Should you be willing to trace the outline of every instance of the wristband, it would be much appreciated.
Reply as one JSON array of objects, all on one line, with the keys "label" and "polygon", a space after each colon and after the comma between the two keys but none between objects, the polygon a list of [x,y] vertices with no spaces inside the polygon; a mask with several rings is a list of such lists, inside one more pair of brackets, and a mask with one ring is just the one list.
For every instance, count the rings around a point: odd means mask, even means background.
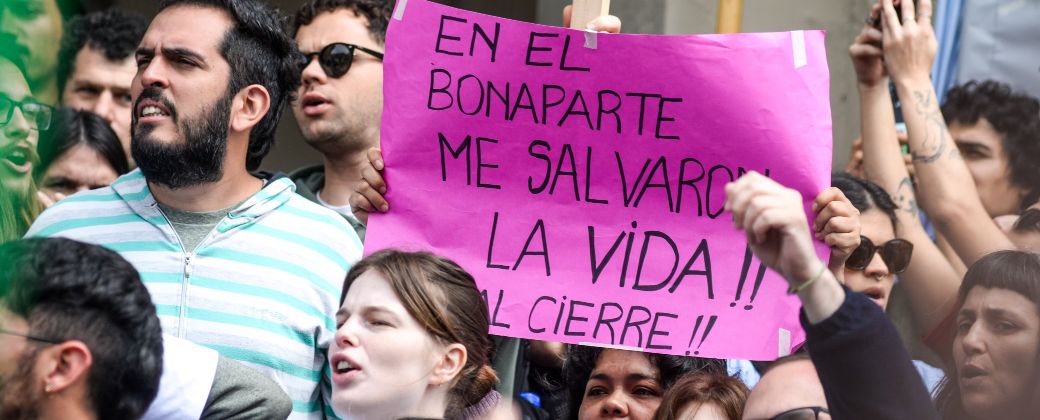
[{"label": "wristband", "polygon": [[797,286],[789,286],[787,293],[788,295],[792,295],[796,294],[800,292],[822,277],[822,276],[827,269],[827,266],[821,262],[821,268],[819,272],[813,277],[809,280]]}]

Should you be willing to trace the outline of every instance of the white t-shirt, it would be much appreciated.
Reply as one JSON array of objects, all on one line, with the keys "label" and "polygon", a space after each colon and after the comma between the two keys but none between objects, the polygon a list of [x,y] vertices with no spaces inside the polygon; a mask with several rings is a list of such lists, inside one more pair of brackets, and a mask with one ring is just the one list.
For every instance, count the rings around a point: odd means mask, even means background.
[{"label": "white t-shirt", "polygon": [[353,214],[351,208],[349,204],[344,206],[335,206],[330,204],[326,202],[321,198],[321,194],[322,190],[319,190],[315,195],[318,201],[321,205],[342,215],[348,218],[353,221],[358,221],[357,217]]},{"label": "white t-shirt", "polygon": [[167,334],[163,334],[163,371],[157,396],[141,419],[146,420],[175,419],[197,419],[201,417],[215,377],[219,355],[216,351]]}]

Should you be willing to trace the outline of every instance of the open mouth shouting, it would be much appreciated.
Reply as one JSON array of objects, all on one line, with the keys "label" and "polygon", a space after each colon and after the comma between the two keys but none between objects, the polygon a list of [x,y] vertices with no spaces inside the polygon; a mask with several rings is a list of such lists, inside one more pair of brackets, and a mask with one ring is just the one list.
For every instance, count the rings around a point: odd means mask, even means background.
[{"label": "open mouth shouting", "polygon": [[299,99],[303,113],[309,117],[317,117],[321,115],[331,108],[332,104],[325,96],[315,92],[309,92]]},{"label": "open mouth shouting", "polygon": [[361,371],[360,365],[341,354],[334,354],[330,361],[332,366],[333,374],[333,383],[341,388],[349,385],[356,380]]},{"label": "open mouth shouting", "polygon": [[28,174],[32,171],[34,162],[38,161],[34,149],[30,143],[23,141],[18,141],[10,144],[0,149],[0,161],[5,168],[14,173],[21,174]]},{"label": "open mouth shouting", "polygon": [[135,113],[138,123],[152,123],[161,121],[169,118],[173,115],[170,110],[165,104],[160,101],[152,99],[140,99],[135,109]]}]

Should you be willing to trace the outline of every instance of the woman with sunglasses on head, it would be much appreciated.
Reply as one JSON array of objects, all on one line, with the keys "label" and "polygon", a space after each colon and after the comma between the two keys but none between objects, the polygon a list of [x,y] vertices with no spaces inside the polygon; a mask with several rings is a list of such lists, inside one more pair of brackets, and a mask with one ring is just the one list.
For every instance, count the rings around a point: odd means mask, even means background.
[{"label": "woman with sunglasses on head", "polygon": [[363,419],[433,418],[474,418],[476,413],[487,414],[499,406],[498,395],[492,391],[497,379],[490,365],[491,342],[488,333],[488,311],[472,276],[452,261],[431,254],[383,250],[367,257],[354,266],[348,274],[344,286],[341,307],[336,315],[337,331],[328,353],[332,371],[332,407],[342,418]]}]

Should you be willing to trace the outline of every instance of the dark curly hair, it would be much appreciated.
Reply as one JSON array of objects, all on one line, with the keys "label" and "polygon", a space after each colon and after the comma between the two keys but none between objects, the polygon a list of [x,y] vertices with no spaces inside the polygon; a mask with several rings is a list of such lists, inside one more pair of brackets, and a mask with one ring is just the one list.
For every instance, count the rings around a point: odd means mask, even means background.
[{"label": "dark curly hair", "polygon": [[162,370],[163,348],[160,323],[148,292],[134,267],[116,253],[99,246],[58,238],[35,238],[9,242],[0,247],[0,267],[4,267],[5,273],[0,278],[0,306],[12,314],[27,320],[30,335],[56,341],[79,340],[89,348],[93,359],[87,378],[89,403],[100,419],[137,419],[144,413],[157,394]]},{"label": "dark curly hair", "polygon": [[161,11],[173,6],[186,5],[214,8],[227,12],[235,25],[226,33],[220,45],[221,53],[232,69],[228,94],[233,95],[248,86],[256,84],[265,87],[271,99],[270,108],[265,116],[251,131],[246,166],[249,171],[257,170],[274,143],[277,125],[288,103],[292,101],[301,82],[301,75],[296,63],[299,53],[293,40],[284,31],[284,19],[278,10],[259,0],[164,0],[159,7]]},{"label": "dark curly hair", "polygon": [[75,58],[79,51],[88,46],[102,52],[109,61],[120,61],[132,56],[139,44],[148,26],[148,20],[141,15],[116,9],[109,9],[75,17],[66,25],[59,52],[58,73],[59,92],[63,92],[66,83],[75,70]]},{"label": "dark curly hair", "polygon": [[1008,161],[1012,184],[1026,190],[1026,197],[1020,204],[1020,209],[1025,209],[1040,199],[1040,103],[1037,99],[1026,94],[1013,92],[1009,85],[991,80],[973,81],[955,87],[948,91],[941,111],[948,125],[957,122],[969,125],[975,124],[984,117],[1002,137],[1003,148]]},{"label": "dark curly hair", "polygon": [[[586,386],[605,348],[574,345],[568,347],[567,357],[564,363],[562,383],[566,386],[566,401],[557,417],[568,419],[578,419],[578,413],[583,400]],[[660,374],[659,384],[666,392],[675,381],[687,374],[702,372],[727,374],[725,360],[656,354],[652,353],[638,353],[647,358],[649,362],[657,368]]]},{"label": "dark curly hair", "polygon": [[831,185],[841,190],[855,208],[861,213],[871,209],[876,209],[884,213],[891,221],[894,229],[897,221],[895,211],[897,206],[887,192],[877,184],[869,180],[857,177],[844,172],[837,172],[832,175]]},{"label": "dark curly hair", "polygon": [[319,14],[335,11],[339,9],[348,9],[365,18],[367,22],[370,35],[374,40],[381,44],[385,43],[386,32],[394,6],[394,0],[310,0],[303,4],[297,11],[291,25],[291,35],[295,37],[300,27],[310,24]]}]

